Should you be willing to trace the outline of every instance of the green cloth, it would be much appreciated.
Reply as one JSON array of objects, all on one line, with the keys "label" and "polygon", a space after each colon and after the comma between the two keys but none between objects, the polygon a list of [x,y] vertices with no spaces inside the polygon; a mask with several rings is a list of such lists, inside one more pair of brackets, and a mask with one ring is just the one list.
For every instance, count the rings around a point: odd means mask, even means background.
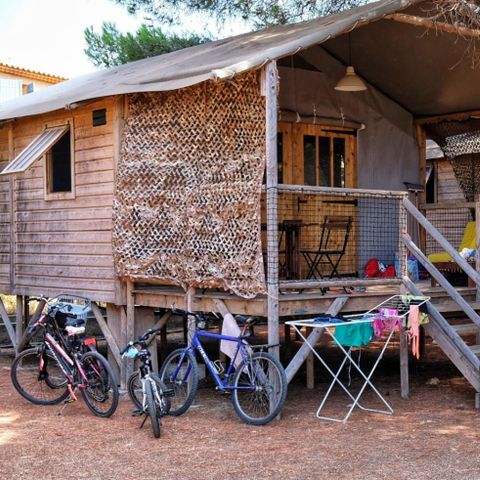
[{"label": "green cloth", "polygon": [[370,322],[366,322],[362,323],[359,323],[335,326],[334,337],[340,345],[347,347],[360,347],[369,344],[374,332]]}]

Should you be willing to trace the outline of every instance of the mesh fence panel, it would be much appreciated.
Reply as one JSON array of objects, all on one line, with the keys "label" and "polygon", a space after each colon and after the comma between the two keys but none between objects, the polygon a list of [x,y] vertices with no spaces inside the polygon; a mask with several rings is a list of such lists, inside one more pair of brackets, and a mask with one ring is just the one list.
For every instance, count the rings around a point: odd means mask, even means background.
[{"label": "mesh fence panel", "polygon": [[[280,190],[278,196],[278,228],[279,280],[344,280],[365,278],[365,266],[373,257],[386,266],[398,267],[394,273],[390,268],[383,278],[391,278],[400,275],[405,266],[406,250],[400,240],[400,234],[406,231],[406,215],[401,202],[403,195],[382,195],[373,193],[344,193],[332,191],[322,193],[309,191],[307,186],[301,193]],[[266,251],[266,219],[265,208],[262,208],[262,237],[264,255]],[[380,271],[375,278],[382,278]]]},{"label": "mesh fence panel", "polygon": [[[456,250],[460,248],[467,223],[473,220],[474,208],[442,208],[426,209],[425,214],[426,218],[431,222]],[[430,236],[427,231],[426,236],[426,254],[429,255],[435,253],[442,253],[443,249],[434,238]]]},{"label": "mesh fence panel", "polygon": [[152,279],[171,282],[185,286],[226,288],[247,298],[266,291],[260,239],[260,196],[265,157],[265,100],[260,94],[259,76],[254,72],[236,78],[235,82],[207,83],[174,92],[133,95],[129,97],[129,116],[125,128],[115,190],[113,244],[115,265],[119,275],[139,279]]}]

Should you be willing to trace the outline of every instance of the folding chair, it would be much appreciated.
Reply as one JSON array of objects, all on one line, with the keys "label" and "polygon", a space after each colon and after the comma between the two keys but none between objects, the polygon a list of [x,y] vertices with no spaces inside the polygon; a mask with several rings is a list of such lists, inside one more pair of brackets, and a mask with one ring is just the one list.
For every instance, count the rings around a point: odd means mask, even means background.
[{"label": "folding chair", "polygon": [[325,277],[321,271],[321,265],[327,265],[331,270],[328,278],[332,278],[335,276],[339,276],[338,267],[345,253],[353,221],[352,217],[338,216],[326,216],[323,224],[318,248],[302,250],[301,252],[309,268],[306,279],[317,278],[321,279]]}]

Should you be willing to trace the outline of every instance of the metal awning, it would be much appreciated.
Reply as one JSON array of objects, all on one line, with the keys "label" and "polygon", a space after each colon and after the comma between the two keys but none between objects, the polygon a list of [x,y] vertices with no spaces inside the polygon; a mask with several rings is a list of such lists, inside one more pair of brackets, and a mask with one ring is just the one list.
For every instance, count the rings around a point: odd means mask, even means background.
[{"label": "metal awning", "polygon": [[28,145],[0,174],[3,175],[23,172],[29,168],[34,162],[45,154],[64,134],[69,129],[69,125],[63,125],[58,127],[48,128],[45,130]]}]

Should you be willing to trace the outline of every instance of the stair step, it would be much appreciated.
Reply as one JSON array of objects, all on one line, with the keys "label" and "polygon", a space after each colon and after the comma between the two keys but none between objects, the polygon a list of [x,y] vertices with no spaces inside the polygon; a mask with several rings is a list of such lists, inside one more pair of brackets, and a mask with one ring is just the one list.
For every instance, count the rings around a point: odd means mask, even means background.
[{"label": "stair step", "polygon": [[480,355],[480,345],[473,345],[469,347],[474,354],[479,355]]},{"label": "stair step", "polygon": [[[436,304],[434,304],[435,307],[439,312],[443,314],[448,313],[462,313],[463,311],[458,305],[456,302],[452,301],[448,302],[447,302]],[[480,311],[480,302],[474,301],[472,302],[468,302],[471,307],[476,311]]]},{"label": "stair step", "polygon": [[473,323],[467,323],[469,324],[465,324],[451,325],[454,330],[460,335],[470,335],[480,333],[480,327],[479,327]]}]

